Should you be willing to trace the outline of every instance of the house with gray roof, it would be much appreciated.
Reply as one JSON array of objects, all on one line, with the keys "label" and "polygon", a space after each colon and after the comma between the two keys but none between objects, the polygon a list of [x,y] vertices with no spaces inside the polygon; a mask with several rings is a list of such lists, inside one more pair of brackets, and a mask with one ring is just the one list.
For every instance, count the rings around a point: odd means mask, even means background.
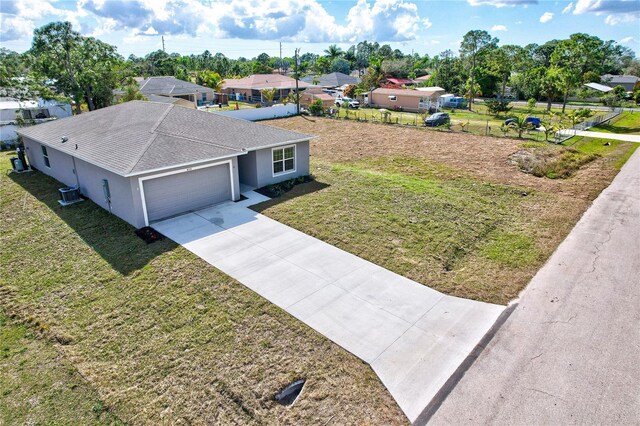
[{"label": "house with gray roof", "polygon": [[136,227],[142,227],[159,220],[229,200],[239,200],[241,188],[256,188],[309,174],[309,141],[312,137],[308,135],[167,103],[132,101],[27,128],[20,129],[30,166],[56,179],[69,187],[77,187],[82,195]]},{"label": "house with gray roof", "polygon": [[317,76],[307,76],[302,78],[302,81],[317,86],[325,88],[339,88],[346,85],[356,85],[362,82],[360,78],[349,75],[339,72],[335,72]]},{"label": "house with gray roof", "polygon": [[140,87],[140,92],[148,98],[153,95],[157,95],[167,97],[184,99],[191,102],[194,107],[208,105],[215,102],[215,93],[211,88],[178,79],[172,76],[157,76],[143,79],[136,79]]},{"label": "house with gray roof", "polygon": [[608,86],[614,88],[612,87],[620,86],[624,87],[625,91],[629,92],[633,91],[635,86],[640,82],[640,77],[635,76],[631,75],[616,75],[606,74],[601,77],[601,81]]}]

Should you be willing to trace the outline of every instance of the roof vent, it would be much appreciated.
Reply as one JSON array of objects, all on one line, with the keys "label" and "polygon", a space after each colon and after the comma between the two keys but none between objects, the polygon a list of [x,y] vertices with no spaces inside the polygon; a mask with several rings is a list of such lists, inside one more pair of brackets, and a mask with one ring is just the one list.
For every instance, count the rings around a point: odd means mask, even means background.
[{"label": "roof vent", "polygon": [[68,141],[68,137],[66,136],[62,136],[61,138],[61,142],[64,143]]}]

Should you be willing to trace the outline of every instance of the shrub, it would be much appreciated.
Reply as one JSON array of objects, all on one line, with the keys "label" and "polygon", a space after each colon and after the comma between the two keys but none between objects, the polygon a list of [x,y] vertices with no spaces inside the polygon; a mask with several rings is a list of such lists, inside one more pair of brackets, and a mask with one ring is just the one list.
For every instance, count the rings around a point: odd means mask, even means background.
[{"label": "shrub", "polygon": [[536,102],[537,102],[535,98],[529,98],[527,102],[528,108],[532,110],[535,108]]},{"label": "shrub", "polygon": [[487,106],[488,111],[492,114],[497,115],[502,112],[509,112],[513,107],[509,106],[510,102],[508,100],[500,99],[490,99],[485,101],[485,105]]},{"label": "shrub", "polygon": [[309,111],[312,115],[316,116],[324,114],[323,113],[323,105],[321,100],[319,99],[314,100],[309,107]]}]

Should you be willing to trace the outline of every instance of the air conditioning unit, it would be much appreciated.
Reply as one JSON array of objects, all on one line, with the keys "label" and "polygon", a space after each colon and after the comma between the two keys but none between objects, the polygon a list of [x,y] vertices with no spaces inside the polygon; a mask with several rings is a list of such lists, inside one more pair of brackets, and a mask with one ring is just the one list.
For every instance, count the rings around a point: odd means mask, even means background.
[{"label": "air conditioning unit", "polygon": [[60,198],[59,203],[64,206],[68,205],[73,204],[82,200],[79,189],[76,187],[67,187],[65,188],[60,188],[59,190]]}]

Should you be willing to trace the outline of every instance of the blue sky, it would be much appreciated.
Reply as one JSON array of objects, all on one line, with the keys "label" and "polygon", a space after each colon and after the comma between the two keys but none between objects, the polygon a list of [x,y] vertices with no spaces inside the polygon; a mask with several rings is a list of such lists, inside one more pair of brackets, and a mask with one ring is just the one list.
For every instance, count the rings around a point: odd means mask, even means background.
[{"label": "blue sky", "polygon": [[584,32],[631,47],[638,55],[640,51],[640,0],[583,0],[565,1],[543,0],[355,0],[324,1],[318,0],[81,0],[0,0],[0,45],[21,52],[29,48],[33,29],[52,21],[69,20],[83,35],[91,35],[116,46],[123,56],[134,54],[140,56],[162,47],[161,35],[165,37],[166,51],[183,54],[200,53],[206,49],[235,58],[242,56],[250,58],[264,52],[277,57],[281,41],[284,56],[291,56],[296,47],[319,54],[331,43],[345,48],[362,40],[387,43],[406,52],[434,55],[447,49],[457,50],[462,36],[471,29],[486,30],[500,39],[501,44],[543,43],[554,38],[567,38],[571,33]]}]

